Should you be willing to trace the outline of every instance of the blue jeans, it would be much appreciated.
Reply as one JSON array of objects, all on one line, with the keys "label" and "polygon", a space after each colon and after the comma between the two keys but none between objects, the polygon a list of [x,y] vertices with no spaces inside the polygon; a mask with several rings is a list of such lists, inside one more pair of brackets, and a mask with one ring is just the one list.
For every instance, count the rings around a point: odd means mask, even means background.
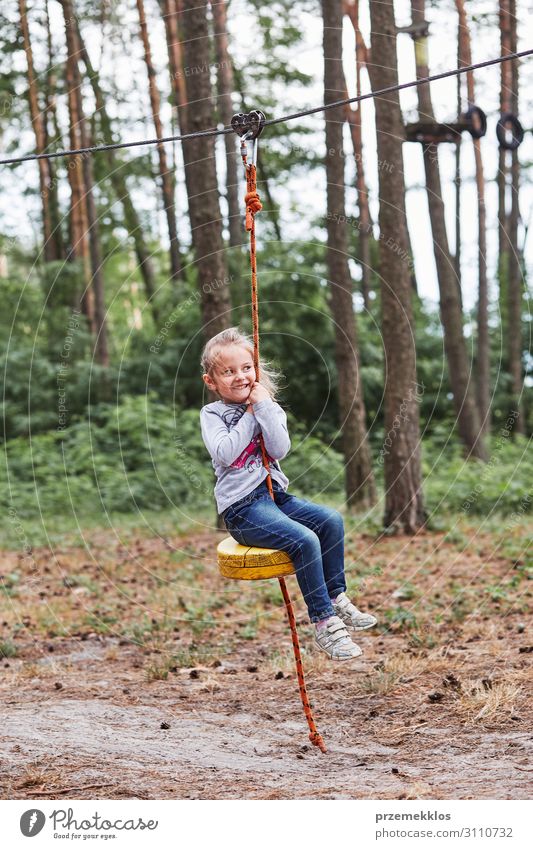
[{"label": "blue jeans", "polygon": [[279,484],[273,481],[275,501],[271,498],[265,480],[251,493],[225,510],[223,516],[228,531],[237,542],[244,545],[264,547],[286,551],[292,559],[300,589],[307,606],[311,623],[334,615],[331,599],[346,590],[344,571],[344,528],[342,516],[335,510],[293,496],[283,491]]}]

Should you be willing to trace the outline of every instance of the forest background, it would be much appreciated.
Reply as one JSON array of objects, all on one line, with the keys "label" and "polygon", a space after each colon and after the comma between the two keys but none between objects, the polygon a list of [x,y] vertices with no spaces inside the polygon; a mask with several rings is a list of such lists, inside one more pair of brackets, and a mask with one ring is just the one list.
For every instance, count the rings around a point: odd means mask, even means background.
[{"label": "forest background", "polygon": [[[523,0],[357,2],[353,0],[212,0],[5,0],[0,11],[0,160],[106,144],[107,151],[0,164],[0,353],[3,377],[0,482],[0,661],[2,798],[340,798],[351,798],[526,798],[529,790],[532,641],[526,628],[531,602],[532,362],[529,284],[533,263],[531,91],[533,59],[530,55],[432,83],[377,96],[380,89],[530,48],[530,10]],[[343,511],[347,593],[378,618],[378,626],[357,636],[364,652],[346,675],[317,651],[300,594],[293,599],[310,702],[329,751],[326,770],[319,750],[307,744],[283,602],[276,581],[227,581],[217,570],[213,469],[200,436],[199,408],[208,401],[198,362],[205,339],[228,325],[251,329],[248,245],[244,225],[244,171],[235,134],[222,132],[234,113],[261,109],[269,119],[327,104],[327,111],[265,126],[259,141],[258,188],[264,207],[256,217],[262,354],[284,374],[280,401],[288,413],[292,450],[282,463],[293,492]],[[123,148],[111,146],[208,130],[218,134]],[[371,93],[360,106],[332,101]]]},{"label": "forest background", "polygon": [[[346,196],[343,213],[326,201],[326,143],[323,113],[267,128],[261,138],[258,181],[265,208],[258,218],[262,351],[285,375],[281,400],[289,414],[294,449],[284,465],[295,492],[365,510],[364,517],[381,527],[386,494],[387,456],[395,451],[398,426],[385,421],[386,390],[380,260],[388,252],[396,269],[409,269],[417,366],[412,395],[419,407],[424,515],[436,527],[448,511],[482,515],[531,511],[532,466],[526,450],[531,432],[531,333],[527,280],[531,265],[530,208],[531,133],[514,154],[499,151],[494,127],[504,107],[527,116],[532,66],[528,58],[515,63],[510,86],[502,65],[477,72],[475,101],[488,115],[488,133],[480,140],[486,186],[486,342],[480,355],[478,232],[474,143],[467,131],[456,135],[462,143],[437,145],[450,249],[444,249],[428,215],[422,155],[437,161],[436,145],[403,142],[409,251],[379,229],[379,180],[392,166],[378,157],[374,101],[345,110],[341,155]],[[7,545],[20,543],[21,530],[33,545],[54,533],[128,517],[149,527],[163,515],[175,523],[212,522],[212,472],[198,430],[198,409],[206,400],[197,363],[207,334],[231,323],[250,329],[248,265],[242,221],[243,176],[235,136],[218,136],[211,161],[218,197],[208,185],[199,209],[195,165],[179,142],[49,161],[43,172],[35,162],[1,167],[1,229],[3,413],[2,520]],[[323,98],[321,7],[316,2],[215,4],[204,12],[206,44],[187,64],[187,32],[180,31],[176,53],[170,21],[188,27],[179,3],[52,2],[3,6],[0,111],[3,156],[163,135],[226,124],[233,113],[260,107],[270,118],[315,105]],[[351,449],[342,441],[347,418],[339,383],[339,330],[326,248],[344,228],[357,334],[356,357],[364,405]],[[400,30],[424,10],[429,21],[429,70],[434,73],[465,63],[457,37],[461,3],[396,3],[400,82],[416,77],[414,35]],[[433,244],[451,262],[462,314],[462,340],[471,396],[477,392],[479,442],[462,427],[447,361]],[[474,62],[526,45],[527,11],[519,4],[477,2],[465,4]],[[347,93],[372,90],[367,68],[371,21],[366,4],[345,3],[342,40]],[[436,121],[453,121],[470,103],[465,77],[433,84]],[[207,244],[223,239],[220,261],[203,267],[193,234],[201,229]],[[367,433],[369,451],[357,489],[347,481],[348,458],[364,444]],[[415,88],[401,93],[404,124],[413,126],[419,118]],[[489,362],[485,405],[479,400],[480,360]],[[209,298],[224,306],[222,325],[211,318]]]}]

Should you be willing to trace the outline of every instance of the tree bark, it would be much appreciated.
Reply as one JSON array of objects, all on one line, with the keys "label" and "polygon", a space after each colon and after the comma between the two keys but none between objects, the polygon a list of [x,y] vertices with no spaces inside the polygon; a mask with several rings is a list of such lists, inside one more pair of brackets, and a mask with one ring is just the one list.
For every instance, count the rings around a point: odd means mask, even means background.
[{"label": "tree bark", "polygon": [[[507,339],[509,335],[508,310],[509,239],[509,217],[506,210],[506,188],[509,174],[508,153],[503,147],[499,147],[497,183],[498,187],[499,252],[498,258],[499,294],[499,300],[502,336]],[[507,55],[511,52],[511,37],[510,0],[499,0],[500,55]],[[511,112],[512,69],[510,61],[500,63],[500,113]]]},{"label": "tree bark", "polygon": [[[163,202],[169,235],[171,276],[174,281],[181,277],[182,262],[177,229],[174,194],[174,178],[168,166],[166,151],[164,143],[158,143],[157,147]],[[139,19],[140,31],[148,77],[150,100],[153,120],[157,139],[162,139],[164,135],[160,114],[160,96],[156,80],[156,73],[153,65],[144,4],[144,0],[136,0]]]},{"label": "tree bark", "polygon": [[[209,337],[228,327],[230,322],[231,301],[225,262],[215,156],[214,137],[202,136],[182,142],[189,210],[205,334]],[[185,76],[187,105],[180,106],[180,125],[183,129],[182,112],[188,132],[202,131],[215,125],[209,69],[210,65],[210,44],[207,21],[206,0],[183,0],[180,30],[183,38],[183,57],[184,69],[190,72]]]},{"label": "tree bark", "polygon": [[[343,136],[344,112],[342,106],[326,111],[326,144],[328,267],[330,281],[331,307],[335,324],[335,346],[345,474],[346,495],[348,507],[372,505],[377,500],[368,438],[356,330],[356,319],[353,303],[353,287],[348,264],[348,244],[345,220],[345,206]],[[341,98],[344,86],[344,76],[342,72],[342,0],[323,0],[324,100],[325,104]]]},{"label": "tree bark", "polygon": [[[359,213],[359,226],[358,233],[359,255],[362,273],[361,288],[365,309],[370,310],[371,269],[370,242],[372,235],[372,224],[368,200],[368,190],[365,177],[363,154],[362,129],[362,114],[361,103],[352,109],[351,105],[346,103],[345,112],[350,130],[354,152],[356,175],[356,183]],[[368,52],[359,25],[359,0],[352,3],[343,2],[343,7],[353,26],[355,37],[356,97],[361,95],[361,69],[366,63]],[[348,97],[346,85],[344,97]]]},{"label": "tree bark", "polygon": [[[91,284],[91,273],[88,237],[88,225],[82,154],[69,159],[67,166],[68,178],[71,191],[69,224],[70,258],[79,263],[81,274],[81,290],[80,300],[81,310],[86,318],[90,331],[95,333],[94,312],[94,296]],[[66,81],[69,118],[69,140],[71,149],[77,149],[83,146],[80,122],[78,95],[81,83],[76,58],[75,48],[72,44],[71,22],[72,18],[72,8],[70,0],[62,0],[62,4],[67,42]]]},{"label": "tree bark", "polygon": [[[486,254],[487,249],[486,236],[485,182],[480,139],[473,139],[478,207],[478,295],[477,318],[477,377],[476,386],[478,411],[482,433],[490,432],[490,354],[489,317],[488,313],[489,299]],[[460,66],[472,64],[471,40],[465,8],[464,0],[456,0],[459,22]],[[466,72],[468,106],[475,104],[475,85],[473,72]]]},{"label": "tree bark", "polygon": [[[32,50],[27,15],[26,4],[25,0],[19,0],[19,9],[20,23],[27,63],[28,96],[31,120],[36,142],[36,154],[45,153],[46,143],[46,135],[43,117],[38,100],[38,93],[34,70]],[[43,226],[44,244],[43,248],[45,261],[52,261],[58,259],[54,236],[50,206],[50,193],[51,181],[49,165],[49,160],[39,159],[38,164]]]},{"label": "tree bark", "polygon": [[[45,100],[44,119],[45,147],[50,150],[50,145],[57,143],[61,145],[62,139],[57,116],[56,99],[57,83],[56,60],[54,55],[48,1],[45,4],[45,22],[47,38],[48,66],[45,81]],[[55,249],[56,259],[64,259],[66,254],[63,236],[63,226],[58,193],[57,168],[53,160],[49,159],[48,166],[50,179],[49,192],[49,201],[51,224]],[[52,135],[49,130],[49,121],[53,129]]]},{"label": "tree bark", "polygon": [[[514,434],[525,434],[525,425],[521,398],[523,390],[522,357],[522,272],[518,242],[518,228],[520,217],[519,201],[520,179],[520,164],[517,148],[511,152],[511,209],[508,230],[509,239],[508,262],[508,317],[509,321],[508,346],[509,371],[511,379],[512,407],[518,412],[513,431]],[[517,59],[504,64],[511,64],[511,77],[510,110],[514,115],[518,115],[519,103],[519,69]],[[509,0],[510,22],[510,52],[516,52],[518,47],[517,36],[516,0]]]},{"label": "tree bark", "polygon": [[[139,217],[132,201],[123,170],[124,166],[119,161],[114,150],[109,150],[104,153],[109,169],[109,176],[116,195],[123,207],[125,224],[130,236],[133,240],[139,268],[143,279],[147,301],[149,302],[155,324],[159,324],[159,314],[155,300],[156,286],[156,281],[154,269],[149,250],[147,246]],[[111,144],[115,141],[112,132],[110,119],[107,112],[104,95],[101,88],[98,73],[93,67],[77,22],[77,35],[80,48],[80,55],[84,64],[94,93],[96,108],[105,144]]]},{"label": "tree bark", "polygon": [[511,152],[511,210],[508,223],[509,246],[508,255],[508,359],[511,384],[512,407],[518,414],[513,429],[513,433],[525,434],[525,426],[522,408],[523,377],[522,370],[522,274],[518,244],[519,200],[520,167],[517,149]]},{"label": "tree bark", "polygon": [[187,133],[185,109],[187,98],[183,68],[183,52],[178,30],[178,16],[179,12],[177,4],[178,0],[160,0],[162,13],[165,27],[171,84],[179,127],[181,134]]},{"label": "tree bark", "polygon": [[[217,64],[218,96],[217,106],[221,122],[226,126],[230,125],[234,112],[232,100],[232,95],[234,91],[233,67],[228,45],[226,0],[211,0],[211,6],[215,30],[214,35]],[[227,133],[224,137],[226,156],[226,196],[228,207],[229,243],[232,248],[243,244],[243,218],[239,201],[238,154],[235,136]]]},{"label": "tree bark", "polygon": [[[453,260],[449,251],[438,159],[438,147],[423,145],[423,154],[429,211],[432,231],[434,251],[440,294],[440,311],[444,332],[444,343],[459,435],[464,445],[466,456],[486,460],[487,456],[470,382],[470,370],[463,328],[463,319]],[[415,36],[415,51],[417,80],[429,75],[427,52],[427,36],[423,33]],[[421,120],[435,121],[429,84],[417,86],[419,110]],[[425,0],[411,0],[413,24],[422,24],[425,18]]]},{"label": "tree bark", "polygon": [[[402,143],[404,132],[398,92],[375,98],[378,159],[388,167],[379,169],[379,229],[379,269],[381,284],[382,332],[385,352],[385,430],[387,434],[380,458],[384,463],[385,489],[385,526],[414,534],[425,522],[421,478],[419,416],[419,400],[424,388],[417,384],[410,269],[406,261],[398,261],[398,257],[408,257],[409,245],[405,207],[405,188],[403,172]],[[368,68],[373,90],[398,84],[396,44],[396,31],[393,3],[370,3],[372,60]]]},{"label": "tree bark", "polygon": [[[73,158],[77,166],[81,165],[79,184],[81,193],[80,204],[85,210],[85,242],[88,238],[90,266],[89,271],[89,286],[87,290],[93,292],[93,329],[95,336],[95,344],[96,358],[100,365],[107,366],[109,361],[103,273],[102,269],[103,263],[98,216],[94,196],[92,157],[88,155],[81,155]],[[78,58],[80,54],[80,47],[77,36],[77,29],[74,23],[76,19],[72,0],[62,0],[64,16],[68,59],[72,88],[69,85],[69,99],[72,103],[71,123],[74,116],[76,120],[75,129],[81,147],[88,147],[92,142],[87,121],[84,114],[81,87],[81,77],[78,65]]]},{"label": "tree bark", "polygon": [[[106,367],[109,365],[109,359],[103,269],[103,262],[98,215],[94,195],[94,187],[91,157],[87,156],[83,162],[84,177],[86,190],[87,213],[89,228],[89,243],[92,273],[92,286],[94,294],[94,320],[96,339],[95,345],[96,349],[96,359],[99,364]],[[88,130],[86,119],[83,118],[83,146],[91,146],[93,142]]]},{"label": "tree bark", "polygon": [[[455,251],[454,259],[456,279],[458,282],[458,288],[461,306],[462,306],[461,263],[461,188],[462,184],[461,167],[462,139],[458,133],[455,145]],[[461,14],[458,8],[459,20],[457,46],[457,67],[460,68],[466,63],[464,59],[465,49],[464,38],[465,36],[461,22]],[[463,111],[462,94],[462,75],[457,75],[456,80],[457,104],[457,116],[461,115]]]}]

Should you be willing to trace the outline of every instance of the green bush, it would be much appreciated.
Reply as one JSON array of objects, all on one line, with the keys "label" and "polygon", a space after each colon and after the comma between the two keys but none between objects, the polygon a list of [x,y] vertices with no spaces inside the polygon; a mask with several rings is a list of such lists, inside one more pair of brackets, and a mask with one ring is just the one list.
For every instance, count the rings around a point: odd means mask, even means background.
[{"label": "green bush", "polygon": [[[92,408],[90,418],[76,422],[64,431],[53,431],[30,438],[18,437],[3,445],[4,462],[0,464],[0,504],[12,525],[18,520],[40,517],[62,517],[75,516],[81,525],[86,517],[110,513],[132,514],[138,511],[179,509],[188,512],[212,508],[214,479],[210,459],[201,439],[198,409],[188,410],[163,405],[150,396],[124,397],[119,405],[99,404]],[[431,515],[460,511],[474,515],[525,513],[531,511],[530,482],[533,478],[533,458],[526,451],[528,441],[494,438],[491,459],[487,464],[463,460],[458,446],[449,442],[445,445],[437,434],[434,440],[425,440],[422,451],[425,501]],[[342,502],[344,483],[343,461],[340,454],[326,443],[307,433],[305,424],[289,416],[292,450],[281,466],[289,478],[291,492],[318,501],[327,494]],[[382,478],[377,474],[378,485],[382,487]]]},{"label": "green bush", "polygon": [[62,510],[84,514],[88,511],[128,512],[143,508],[150,509],[184,505],[208,505],[212,492],[212,471],[201,439],[197,411],[170,409],[141,396],[125,399],[120,406],[100,405],[88,421],[80,421],[64,431],[42,434],[28,440],[21,437],[11,440],[4,446],[5,458],[0,475],[2,505],[14,507],[20,517],[55,513]]},{"label": "green bush", "polygon": [[438,448],[433,441],[423,446],[423,467],[425,500],[430,513],[443,511],[452,512],[462,511],[467,515],[488,515],[492,513],[510,514],[514,512],[527,513],[532,512],[533,500],[531,493],[531,482],[533,478],[533,458],[528,448],[528,440],[524,438],[506,439],[496,436],[490,442],[490,459],[486,464],[476,460],[465,461],[458,446],[449,444],[445,449]]},{"label": "green bush", "polygon": [[308,498],[319,498],[321,493],[326,493],[337,496],[342,494],[344,486],[344,476],[342,456],[326,443],[312,435],[308,435],[304,426],[289,415],[288,420],[289,431],[291,438],[291,450],[288,456],[281,463],[282,467],[290,482],[290,491]]}]

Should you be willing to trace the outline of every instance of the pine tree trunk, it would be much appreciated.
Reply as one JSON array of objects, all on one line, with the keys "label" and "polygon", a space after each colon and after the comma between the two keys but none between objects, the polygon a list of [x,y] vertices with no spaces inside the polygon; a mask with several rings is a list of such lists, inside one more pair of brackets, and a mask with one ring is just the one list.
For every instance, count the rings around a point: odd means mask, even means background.
[{"label": "pine tree trunk", "polygon": [[[522,360],[522,272],[518,242],[518,228],[520,217],[519,201],[520,179],[520,164],[517,148],[511,152],[511,209],[508,232],[509,237],[508,268],[508,315],[509,321],[508,350],[509,371],[511,378],[512,408],[518,412],[513,431],[516,434],[525,434],[525,425],[522,404],[523,383]],[[519,68],[517,60],[503,64],[511,64],[511,81],[510,110],[514,115],[518,115],[519,105]],[[516,0],[510,0],[509,5],[511,34],[510,45],[511,52],[516,52],[518,48],[517,35]]]},{"label": "pine tree trunk", "polygon": [[523,378],[522,369],[522,275],[518,242],[520,168],[517,149],[511,153],[511,209],[508,225],[509,244],[508,259],[508,320],[509,324],[508,343],[508,359],[511,382],[512,409],[519,412],[512,432],[525,434],[524,418],[522,409]]},{"label": "pine tree trunk", "polygon": [[[233,67],[228,45],[227,28],[227,15],[226,0],[211,0],[211,6],[214,24],[214,37],[217,63],[218,95],[217,105],[221,122],[226,126],[230,125],[233,112],[232,95],[234,91]],[[229,229],[229,243],[231,247],[241,246],[244,241],[243,217],[239,201],[238,160],[238,153],[235,136],[228,134],[224,136],[226,154],[226,195],[228,207]]]},{"label": "pine tree trunk", "polygon": [[[462,307],[461,262],[461,250],[462,246],[461,231],[461,190],[462,184],[461,165],[462,139],[459,133],[455,146],[455,253],[454,258],[456,278],[458,282],[458,289]],[[462,30],[460,17],[458,31],[457,56],[457,67],[461,69],[466,63],[464,60],[464,34]],[[462,92],[463,75],[457,75],[456,80],[457,102],[457,117],[463,113]]]},{"label": "pine tree trunk", "polygon": [[[477,347],[477,379],[476,383],[478,412],[482,431],[487,434],[490,430],[490,352],[489,319],[488,311],[489,299],[486,254],[487,249],[486,236],[485,182],[480,139],[473,139],[478,207],[478,268]],[[459,22],[460,66],[472,64],[471,39],[465,9],[464,0],[456,0]],[[473,72],[466,73],[468,103],[469,107],[475,104],[475,85]]]},{"label": "pine tree trunk", "polygon": [[[375,504],[376,495],[366,423],[366,418],[356,331],[356,319],[353,303],[353,286],[348,264],[348,244],[345,219],[343,133],[344,111],[342,106],[326,111],[326,145],[328,266],[330,281],[331,307],[335,325],[335,347],[339,389],[339,404],[342,430],[347,504],[350,507]],[[344,76],[342,72],[342,0],[322,0],[324,29],[323,34],[325,104],[341,98],[344,88]]]},{"label": "pine tree trunk", "polygon": [[[109,170],[109,176],[116,195],[123,208],[125,225],[134,243],[139,268],[143,279],[147,301],[149,302],[155,324],[159,324],[159,314],[155,300],[156,282],[154,269],[149,250],[146,244],[140,220],[131,198],[127,185],[124,169],[113,150],[107,150],[105,154]],[[112,144],[114,140],[111,127],[111,122],[106,109],[105,100],[99,81],[99,74],[93,67],[87,51],[77,21],[77,35],[80,48],[80,55],[84,64],[94,93],[96,109],[100,122],[103,138],[105,144]]]},{"label": "pine tree trunk", "polygon": [[[81,274],[81,295],[79,296],[82,314],[86,317],[90,332],[95,333],[94,316],[94,297],[91,285],[91,274],[88,235],[88,224],[82,155],[70,157],[67,166],[68,178],[71,191],[69,224],[70,258],[79,263]],[[72,43],[71,26],[71,0],[62,0],[67,42],[66,80],[69,120],[69,141],[71,150],[83,147],[80,123],[78,93],[80,85],[79,72]]]},{"label": "pine tree trunk", "polygon": [[371,266],[370,241],[373,235],[366,182],[362,157],[362,138],[360,121],[361,117],[360,109],[353,110],[348,104],[345,109],[346,119],[349,125],[356,165],[356,177],[357,199],[359,210],[359,215],[357,232],[358,240],[358,259],[361,269],[361,292],[366,311],[370,311],[371,307],[370,295],[371,287]]},{"label": "pine tree trunk", "polygon": [[[56,68],[56,60],[54,55],[49,13],[48,0],[45,4],[45,21],[47,40],[48,64],[45,81],[45,99],[44,122],[45,145],[48,150],[57,142],[61,146],[62,140],[58,125],[56,103],[57,79]],[[49,202],[51,223],[56,259],[65,259],[66,253],[63,238],[63,227],[58,192],[57,166],[51,158],[48,163],[50,181],[49,190]],[[50,124],[53,130],[51,135],[49,128]]]},{"label": "pine tree trunk", "polygon": [[[189,210],[205,334],[209,337],[229,326],[231,315],[231,302],[228,277],[226,271],[216,168],[214,137],[202,136],[182,142]],[[185,124],[188,132],[201,131],[215,126],[209,70],[210,62],[210,42],[207,23],[206,0],[183,0],[183,12],[180,16],[184,68],[191,71],[185,78],[187,105],[180,108],[180,127],[184,128],[181,113],[185,111]]]},{"label": "pine tree trunk", "polygon": [[478,201],[478,291],[477,324],[478,337],[477,342],[477,402],[482,433],[490,434],[491,420],[490,391],[490,344],[489,321],[489,291],[487,273],[486,216],[485,195],[485,187],[480,140],[476,139],[474,143],[474,148],[476,168],[476,181]]},{"label": "pine tree trunk", "polygon": [[[361,288],[365,309],[370,310],[371,268],[370,243],[372,236],[372,226],[364,168],[362,134],[362,111],[360,103],[353,109],[348,103],[344,109],[350,130],[355,160],[357,194],[359,211],[359,224],[358,233],[359,255],[362,273]],[[344,10],[351,22],[355,33],[356,96],[361,96],[361,69],[366,62],[367,50],[359,26],[359,0],[355,0],[352,4],[344,3]],[[346,85],[344,97],[348,97]]]},{"label": "pine tree trunk", "polygon": [[[398,93],[394,92],[375,99],[378,159],[388,167],[379,169],[379,194],[380,198],[379,221],[380,232],[379,249],[379,269],[381,285],[382,330],[385,355],[385,430],[387,434],[380,458],[384,463],[385,487],[385,526],[414,534],[425,522],[422,492],[420,456],[419,401],[424,389],[417,384],[410,270],[406,261],[398,261],[398,256],[408,256],[409,244],[405,208],[405,192],[402,150],[404,131]],[[368,65],[373,91],[398,84],[396,45],[396,32],[393,3],[374,3],[370,3],[372,64]]]},{"label": "pine tree trunk", "polygon": [[[466,342],[463,330],[463,319],[453,260],[449,250],[441,185],[438,152],[434,145],[423,145],[423,153],[428,202],[440,295],[440,310],[444,333],[444,343],[459,435],[463,443],[467,457],[473,456],[483,460],[488,459],[480,427],[479,418],[470,383],[470,368]],[[429,75],[427,52],[427,35],[421,34],[415,37],[416,70],[418,79]],[[419,110],[421,120],[435,122],[429,84],[417,87]],[[425,0],[411,0],[413,25],[424,22]]]},{"label": "pine tree trunk", "polygon": [[[499,288],[499,301],[501,321],[501,332],[504,339],[509,339],[508,303],[509,245],[509,219],[506,209],[506,188],[509,174],[508,153],[504,148],[499,147],[497,180],[498,190],[499,247],[498,266]],[[500,55],[507,55],[511,52],[511,28],[509,0],[499,0]],[[510,61],[500,63],[500,113],[511,112],[512,71]],[[506,368],[509,363],[505,362]],[[505,358],[507,362],[507,353]]]},{"label": "pine tree trunk", "polygon": [[[95,337],[96,358],[100,365],[105,366],[109,364],[106,315],[104,295],[103,263],[97,210],[94,197],[92,158],[89,154],[73,157],[77,167],[81,164],[79,185],[81,190],[80,206],[85,210],[85,231],[83,235],[89,249],[89,288],[85,291],[93,293],[93,315],[92,327]],[[76,134],[80,147],[89,147],[92,141],[83,108],[81,85],[81,77],[78,65],[80,50],[76,28],[72,23],[76,18],[72,0],[62,0],[67,46],[67,60],[70,70],[70,77],[73,88],[69,87],[69,99],[72,103],[71,123],[74,117]]]},{"label": "pine tree trunk", "polygon": [[[174,198],[174,182],[172,174],[168,166],[166,151],[164,143],[158,143],[157,147],[163,202],[169,235],[170,251],[171,276],[173,280],[179,279],[181,275],[182,262],[178,237]],[[148,77],[150,101],[155,130],[157,139],[161,139],[164,135],[160,114],[160,96],[156,81],[156,73],[153,65],[145,12],[144,5],[144,0],[136,0],[140,27],[140,31]]]},{"label": "pine tree trunk", "polygon": [[183,52],[178,27],[178,17],[180,10],[177,4],[178,0],[160,0],[161,9],[165,27],[171,85],[181,134],[187,133],[185,109],[187,97],[183,64]]},{"label": "pine tree trunk", "polygon": [[[104,289],[103,266],[99,222],[94,196],[94,188],[91,156],[86,156],[83,161],[84,177],[86,191],[87,213],[89,228],[89,242],[92,272],[92,287],[94,294],[94,315],[96,359],[99,364],[105,367],[109,366],[109,361],[106,314]],[[84,146],[92,145],[93,141],[89,134],[86,119],[83,117],[83,128]]]},{"label": "pine tree trunk", "polygon": [[[27,63],[28,96],[31,120],[36,142],[36,153],[40,154],[45,152],[46,143],[44,122],[38,99],[37,83],[35,78],[32,52],[25,0],[19,0],[19,7],[20,23]],[[38,164],[40,189],[43,223],[44,247],[44,255],[45,261],[51,261],[59,258],[56,254],[56,247],[54,243],[52,223],[49,200],[51,179],[50,181],[49,160],[39,159]]]}]

